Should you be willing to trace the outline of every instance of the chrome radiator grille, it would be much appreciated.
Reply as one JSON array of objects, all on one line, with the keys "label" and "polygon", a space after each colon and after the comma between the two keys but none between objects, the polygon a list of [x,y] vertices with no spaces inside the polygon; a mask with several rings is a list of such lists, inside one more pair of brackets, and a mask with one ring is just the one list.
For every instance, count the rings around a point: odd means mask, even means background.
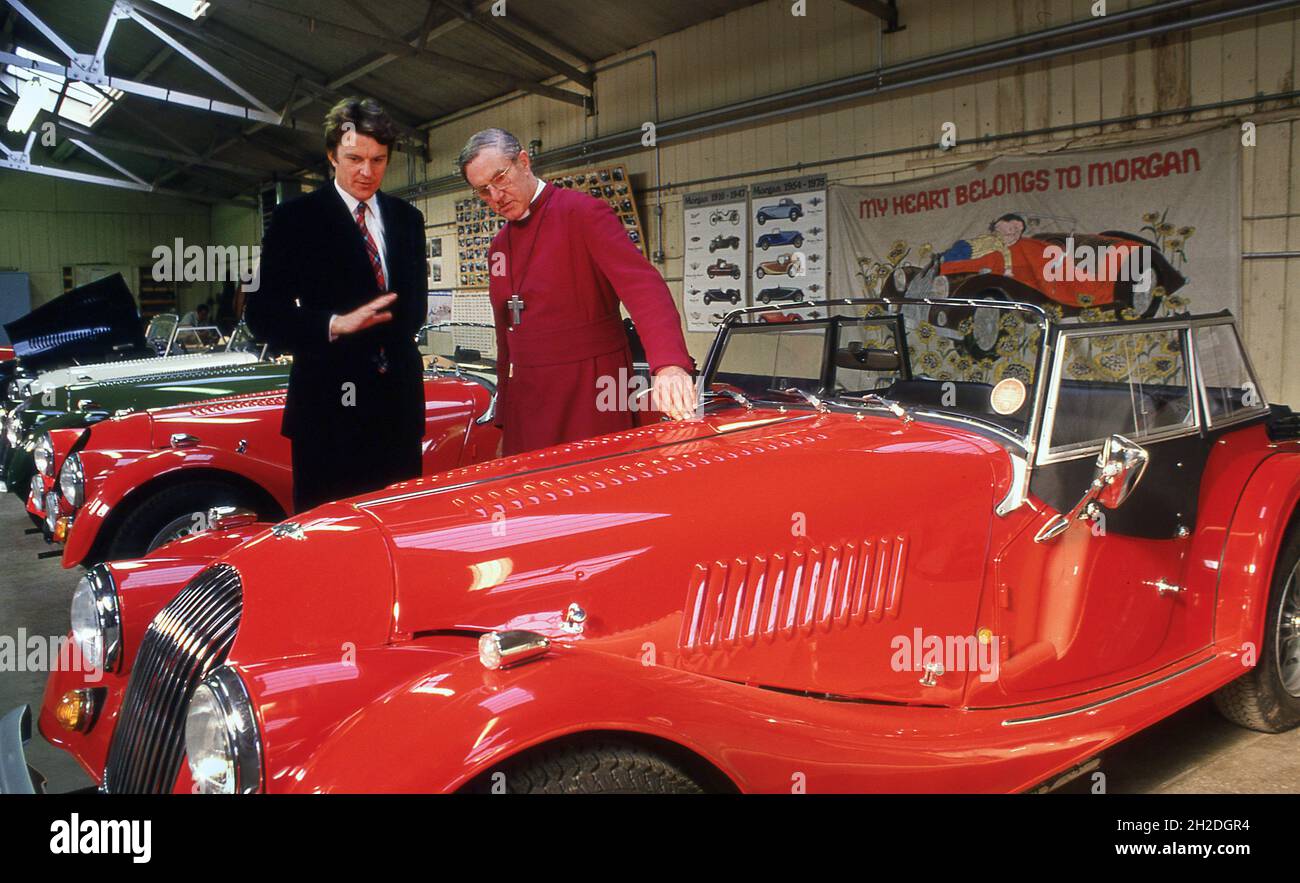
[{"label": "chrome radiator grille", "polygon": [[236,634],[242,610],[242,588],[239,573],[227,565],[217,565],[198,574],[152,621],[145,634],[135,661],[107,757],[103,789],[112,793],[167,793],[173,787],[184,752],[184,723],[189,701],[201,678],[225,661]]}]

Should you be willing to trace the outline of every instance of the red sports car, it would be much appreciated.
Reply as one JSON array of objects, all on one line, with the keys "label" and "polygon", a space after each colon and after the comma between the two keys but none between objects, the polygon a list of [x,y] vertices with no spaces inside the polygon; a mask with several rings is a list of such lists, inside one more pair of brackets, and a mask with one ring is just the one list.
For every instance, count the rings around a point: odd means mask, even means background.
[{"label": "red sports car", "polygon": [[[42,460],[45,495],[28,499],[28,511],[45,521],[49,540],[64,544],[62,560],[65,567],[136,557],[191,532],[207,529],[210,509],[237,510],[257,520],[278,520],[293,511],[290,441],[279,433],[286,394],[272,391],[138,412],[97,423],[88,428],[60,429],[48,433],[51,456]],[[425,378],[426,428],[423,443],[424,473],[431,474],[494,457],[501,432],[492,424],[496,387],[496,363],[471,345],[476,335],[487,348],[492,346],[492,326],[444,322],[421,331],[428,367]]]},{"label": "red sports car", "polygon": [[[1270,733],[1300,724],[1300,430],[1288,409],[1267,404],[1228,314],[1115,324],[1056,324],[1039,306],[1000,304],[1023,355],[953,373],[962,356],[948,339],[914,339],[896,302],[835,302],[731,312],[706,362],[700,419],[660,424],[468,467],[314,509],[277,524],[210,531],[167,545],[142,560],[93,567],[72,600],[72,635],[90,671],[52,674],[38,722],[44,737],[70,752],[107,792],[692,791],[1032,791],[1068,779],[1126,737],[1210,693],[1231,720]],[[23,779],[22,710],[0,721],[0,754]],[[756,322],[772,310],[821,312],[795,324]]]}]

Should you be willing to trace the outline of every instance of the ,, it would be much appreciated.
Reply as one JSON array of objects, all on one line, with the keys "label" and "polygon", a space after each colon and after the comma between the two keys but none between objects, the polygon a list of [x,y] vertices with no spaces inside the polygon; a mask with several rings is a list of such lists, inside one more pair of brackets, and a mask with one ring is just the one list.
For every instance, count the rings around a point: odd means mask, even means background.
[{"label": ",", "polygon": [[[92,567],[74,597],[72,632],[104,669],[98,713],[54,714],[59,701],[85,687],[79,673],[54,673],[38,721],[43,735],[72,754],[107,792],[378,792],[487,790],[502,775],[506,790],[788,791],[796,774],[808,792],[1030,790],[1067,779],[1118,740],[1210,693],[1231,721],[1273,733],[1299,724],[1300,420],[1264,397],[1229,314],[1065,326],[1034,305],[972,300],[964,306],[995,309],[1015,349],[979,363],[906,311],[924,303],[866,300],[735,310],[725,318],[706,361],[699,420],[658,424],[467,467],[299,513],[289,522],[208,531],[165,545],[141,560]],[[0,746],[21,758],[19,726],[9,725]],[[932,639],[978,665],[927,655]]]}]

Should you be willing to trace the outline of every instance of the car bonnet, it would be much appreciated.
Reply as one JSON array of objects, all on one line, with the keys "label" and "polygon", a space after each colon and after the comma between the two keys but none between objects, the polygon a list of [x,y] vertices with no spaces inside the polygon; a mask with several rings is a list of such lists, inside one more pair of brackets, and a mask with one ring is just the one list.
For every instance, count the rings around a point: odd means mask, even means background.
[{"label": "car bonnet", "polygon": [[219,369],[257,362],[256,356],[248,353],[220,353],[199,353],[111,362],[58,369],[41,373],[32,386],[30,395],[37,395],[48,389],[55,389],[75,384],[89,384],[103,381],[161,374],[177,373],[205,369]]},{"label": "car bonnet", "polygon": [[[567,605],[587,598],[600,610],[596,628],[611,635],[667,618],[680,621],[693,571],[717,559],[776,552],[800,545],[798,524],[811,524],[804,536],[849,542],[875,537],[909,537],[921,547],[971,547],[970,561],[982,560],[992,507],[1011,476],[1009,458],[999,445],[965,430],[921,422],[904,426],[893,418],[758,410],[678,424],[661,424],[453,471],[354,500],[353,505],[377,519],[388,536],[396,569],[395,633],[407,635],[429,630],[525,628],[560,634]],[[922,502],[938,494],[946,504],[941,518]],[[959,542],[944,532],[953,524],[970,525]]]},{"label": "car bonnet", "polygon": [[116,352],[145,349],[146,343],[135,301],[121,274],[115,274],[80,287],[37,307],[26,315],[4,325],[17,359],[30,369],[74,361],[97,361]]},{"label": "car bonnet", "polygon": [[344,503],[330,503],[293,516],[236,548],[220,559],[239,571],[243,592],[243,607],[236,642],[231,651],[231,660],[254,662],[312,653],[327,654],[383,644],[388,640],[395,615],[392,569],[387,543],[373,519]]}]

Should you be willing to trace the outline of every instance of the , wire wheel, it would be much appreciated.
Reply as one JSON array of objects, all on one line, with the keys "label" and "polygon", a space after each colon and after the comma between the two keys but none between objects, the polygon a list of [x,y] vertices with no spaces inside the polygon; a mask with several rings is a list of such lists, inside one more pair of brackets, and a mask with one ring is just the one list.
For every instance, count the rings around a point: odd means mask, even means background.
[{"label": ", wire wheel", "polygon": [[[962,341],[962,346],[968,355],[978,359],[989,358],[997,355],[997,347],[1003,333],[999,321],[1006,311],[992,307],[978,307],[973,310],[971,330]],[[973,296],[980,299],[1008,301],[1009,299],[1004,293],[996,289],[988,289]]]},{"label": ", wire wheel", "polygon": [[1216,708],[1229,720],[1243,727],[1269,733],[1279,733],[1300,725],[1300,521],[1292,525],[1282,544],[1269,596],[1263,644],[1254,668],[1214,693]]},{"label": ", wire wheel", "polygon": [[1000,331],[998,323],[1001,314],[997,309],[980,307],[974,311],[972,337],[982,352],[991,352],[995,349]]},{"label": ", wire wheel", "polygon": [[1300,560],[1291,570],[1280,600],[1276,626],[1276,635],[1278,651],[1274,656],[1278,676],[1289,696],[1300,699]]},{"label": ", wire wheel", "polygon": [[592,740],[542,750],[524,757],[480,778],[471,790],[482,792],[500,792],[522,794],[701,794],[705,790],[680,768],[665,758],[644,749],[610,740]]}]

